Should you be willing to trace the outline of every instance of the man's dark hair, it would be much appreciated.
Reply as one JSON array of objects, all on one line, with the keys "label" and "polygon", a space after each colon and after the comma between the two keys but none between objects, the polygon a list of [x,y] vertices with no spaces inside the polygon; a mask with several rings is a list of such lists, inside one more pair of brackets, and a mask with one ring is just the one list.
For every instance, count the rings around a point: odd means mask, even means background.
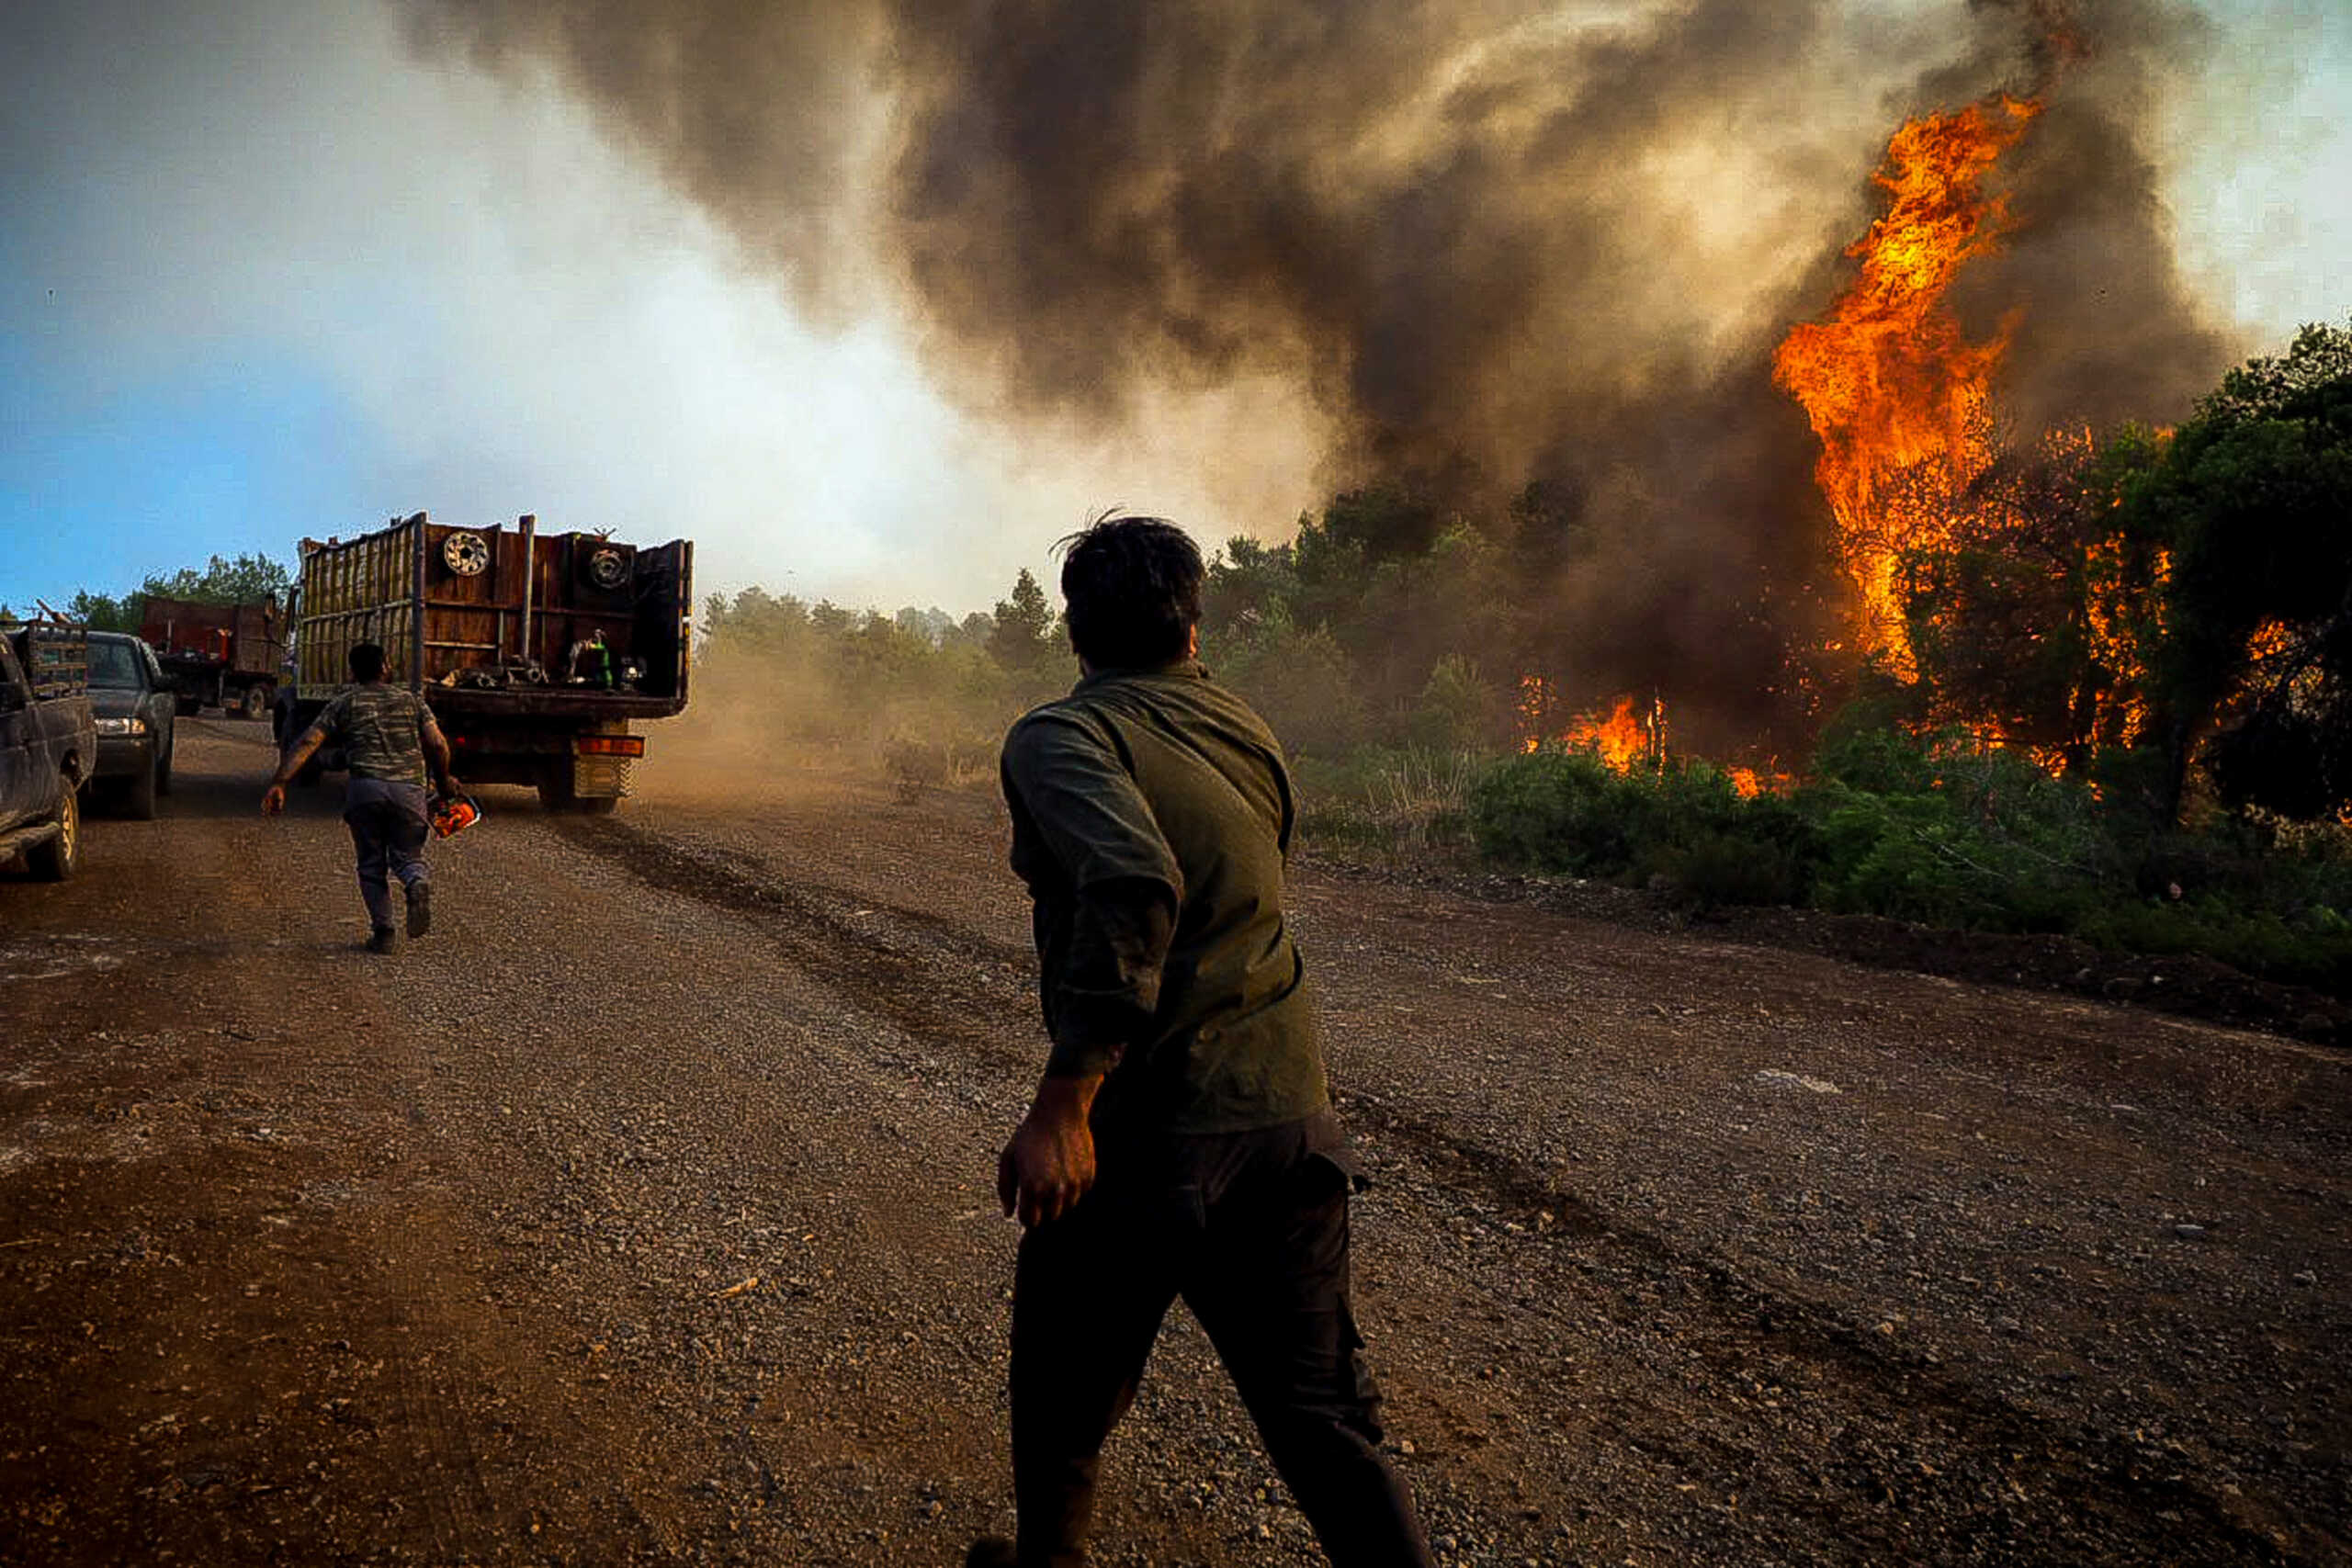
[{"label": "man's dark hair", "polygon": [[352,645],[347,653],[348,667],[354,681],[364,683],[375,682],[382,676],[386,664],[386,653],[381,646],[368,641]]},{"label": "man's dark hair", "polygon": [[1105,513],[1059,543],[1064,555],[1060,579],[1071,643],[1081,659],[1092,668],[1152,668],[1186,657],[1192,629],[1200,620],[1204,569],[1200,551],[1188,536],[1165,518]]}]

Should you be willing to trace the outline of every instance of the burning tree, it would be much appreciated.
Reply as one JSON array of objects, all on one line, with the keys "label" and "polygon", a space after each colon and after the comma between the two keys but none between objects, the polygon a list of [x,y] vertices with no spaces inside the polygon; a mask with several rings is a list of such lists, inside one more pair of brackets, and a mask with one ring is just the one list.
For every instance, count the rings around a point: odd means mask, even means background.
[{"label": "burning tree", "polygon": [[2301,818],[2352,812],[2352,321],[2345,327],[2306,326],[2284,357],[2255,359],[2229,374],[2145,474],[2124,486],[2123,513],[2137,535],[2164,542],[2173,560],[2165,591],[2165,628],[2153,672],[2154,733],[2166,750],[2172,810],[2176,812],[2191,763],[2202,750],[2223,800]]},{"label": "burning tree", "polygon": [[2098,440],[2087,432],[2051,435],[2030,447],[2000,452],[1948,505],[1929,545],[1914,546],[1901,555],[1895,583],[1920,689],[1922,716],[1931,726],[1964,728],[1984,739],[2023,749],[2052,771],[2078,772],[2098,750],[2133,747],[2146,739],[2148,662],[2161,626],[2160,598],[2169,558],[2160,544],[2127,530],[2116,501],[2123,478],[2154,461],[2154,441],[2144,432],[2129,429]]},{"label": "burning tree", "polygon": [[1990,387],[2008,330],[1982,344],[1969,341],[1946,298],[1962,265],[1995,246],[2007,220],[2005,205],[1986,186],[1987,174],[2040,110],[2034,102],[2004,96],[1951,114],[1928,114],[1907,121],[1894,136],[1875,181],[1888,196],[1886,210],[1846,253],[1861,265],[1826,321],[1800,323],[1786,335],[1775,356],[1775,378],[1802,403],[1823,446],[1815,474],[1837,523],[1837,552],[1857,595],[1856,635],[1860,649],[1907,681],[1916,671],[1897,578],[1904,552],[1940,544],[1950,500],[1974,480],[1991,460]]},{"label": "burning tree", "polygon": [[1775,354],[1775,379],[1801,402],[1822,446],[1815,475],[1835,523],[1834,552],[1853,591],[1853,648],[1907,688],[1923,720],[2022,750],[2052,771],[2081,770],[2098,750],[2156,747],[2167,761],[2159,814],[2175,819],[2192,765],[2203,755],[2224,802],[2302,817],[2352,810],[2352,337],[2309,328],[2283,360],[2256,360],[2233,374],[2169,444],[2136,432],[2049,434],[2030,447],[2003,453],[1995,441],[1994,385],[2018,318],[1980,341],[1967,336],[1948,299],[1967,263],[1999,247],[2011,220],[1993,172],[2041,111],[2040,101],[2000,95],[1953,113],[1925,113],[1900,128],[1875,178],[1884,211],[1848,253],[1860,267],[1826,319],[1793,327]]}]

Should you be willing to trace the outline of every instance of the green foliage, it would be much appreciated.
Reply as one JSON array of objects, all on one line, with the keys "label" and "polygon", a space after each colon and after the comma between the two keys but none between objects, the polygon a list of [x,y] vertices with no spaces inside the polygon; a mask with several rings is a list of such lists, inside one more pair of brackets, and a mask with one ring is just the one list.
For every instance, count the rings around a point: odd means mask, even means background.
[{"label": "green foliage", "polygon": [[[2302,818],[2331,815],[2352,803],[2352,533],[2344,526],[2352,511],[2352,327],[2305,326],[2283,357],[2255,359],[2229,374],[2149,468],[2122,486],[2122,518],[2136,536],[2160,544],[2173,554],[2165,606],[2166,633],[2155,671],[2156,701],[2171,752],[2176,803],[2197,741],[2218,728],[2217,780],[2229,805],[2260,806]],[[2273,627],[2269,657],[2256,667],[2255,633]]]},{"label": "green foliage", "polygon": [[95,629],[136,634],[139,630],[143,614],[144,595],[140,593],[126,594],[119,597],[94,594],[83,590],[76,592],[67,605],[67,615]]},{"label": "green foliage", "polygon": [[943,610],[907,606],[889,615],[752,589],[705,600],[697,710],[724,711],[728,721],[760,740],[828,749],[882,766],[904,791],[990,774],[1001,732],[1021,711],[1068,690],[1077,670],[1034,577],[1023,570],[1000,609],[1012,611],[1012,624],[982,612],[957,619]]},{"label": "green foliage", "polygon": [[1301,631],[1280,605],[1244,634],[1219,646],[1216,673],[1253,705],[1288,748],[1295,751],[1329,754],[1359,743],[1365,736],[1367,712],[1360,681],[1347,653],[1326,626]]},{"label": "green foliage", "polygon": [[1008,598],[996,604],[987,642],[988,651],[1001,668],[1033,678],[1056,666],[1067,666],[1071,657],[1058,627],[1057,615],[1035,578],[1025,567],[1020,571]]},{"label": "green foliage", "polygon": [[1309,754],[1298,759],[1294,780],[1302,795],[1301,829],[1304,840],[1313,847],[1397,856],[1452,848],[1467,842],[1467,806],[1470,786],[1488,760],[1483,753],[1457,750],[1368,745],[1327,759]]},{"label": "green foliage", "polygon": [[1459,516],[1407,490],[1382,489],[1342,492],[1318,516],[1302,515],[1292,541],[1275,547],[1235,537],[1209,564],[1202,636],[1204,660],[1259,705],[1293,750],[1329,756],[1358,744],[1500,747],[1510,740],[1512,698],[1520,673],[1532,667],[1529,617],[1514,608],[1529,600],[1523,561],[1514,564],[1496,538],[1530,523],[1516,513],[1491,521]]},{"label": "green foliage", "polygon": [[184,568],[171,574],[150,573],[138,590],[117,596],[79,590],[68,604],[67,613],[96,629],[136,634],[141,628],[147,598],[156,596],[209,604],[230,605],[274,599],[284,604],[293,581],[287,566],[260,554],[246,554],[232,558],[213,555],[204,569]]},{"label": "green foliage", "polygon": [[1460,750],[1498,745],[1508,732],[1510,716],[1497,686],[1483,677],[1476,664],[1462,655],[1449,653],[1439,660],[1423,686],[1409,720],[1408,732],[1413,745],[1437,750]]},{"label": "green foliage", "polygon": [[1665,888],[1695,904],[1792,904],[1970,930],[2064,933],[2134,952],[2202,952],[2255,974],[2345,990],[2352,984],[2352,860],[2344,835],[2224,823],[2200,835],[2154,831],[2145,814],[2101,796],[2145,775],[2147,756],[2101,757],[2092,773],[2104,785],[2052,777],[2017,754],[1952,733],[1920,739],[1899,728],[1870,724],[1868,709],[1829,726],[1813,780],[1791,795],[1739,799],[1724,776],[1702,763],[1672,763],[1657,773],[1617,774],[1590,754],[1546,750],[1491,767],[1470,789],[1469,822],[1479,851],[1504,864]]},{"label": "green foliage", "polygon": [[1589,751],[1546,750],[1506,760],[1481,778],[1471,792],[1470,821],[1476,844],[1489,857],[1543,871],[1599,877],[1619,877],[1663,872],[1668,859],[1735,829],[1745,807],[1724,773],[1702,761],[1670,761],[1658,773],[1617,773]]},{"label": "green foliage", "polygon": [[259,554],[243,554],[232,559],[213,555],[203,570],[183,569],[168,576],[153,573],[143,581],[141,596],[159,596],[212,604],[228,605],[285,598],[293,581],[288,567]]}]

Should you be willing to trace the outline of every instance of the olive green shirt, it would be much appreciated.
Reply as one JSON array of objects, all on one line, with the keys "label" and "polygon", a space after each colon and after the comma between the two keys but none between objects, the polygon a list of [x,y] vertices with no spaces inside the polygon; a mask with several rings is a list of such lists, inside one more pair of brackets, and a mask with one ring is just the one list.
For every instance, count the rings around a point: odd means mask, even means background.
[{"label": "olive green shirt", "polygon": [[1189,660],[1155,671],[1114,670],[1087,676],[1068,697],[1035,709],[1013,725],[1002,750],[1002,784],[1012,819],[1012,865],[1032,892],[1045,1016],[1052,1043],[1048,1074],[1080,1076],[1110,1070],[1095,1103],[1095,1124],[1191,1133],[1247,1131],[1302,1119],[1328,1107],[1328,1091],[1303,966],[1283,916],[1283,876],[1296,807],[1279,744],[1254,711]]}]

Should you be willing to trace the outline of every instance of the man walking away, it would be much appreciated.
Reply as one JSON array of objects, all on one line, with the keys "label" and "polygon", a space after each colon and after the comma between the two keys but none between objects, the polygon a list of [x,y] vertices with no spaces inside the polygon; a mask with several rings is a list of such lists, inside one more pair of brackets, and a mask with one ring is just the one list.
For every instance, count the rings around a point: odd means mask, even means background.
[{"label": "man walking away", "polygon": [[427,763],[445,799],[463,793],[451,771],[450,747],[421,695],[385,682],[386,652],[378,644],[360,643],[351,648],[346,658],[354,686],[334,697],[284,758],[262,801],[264,813],[276,816],[284,808],[286,786],[322,747],[332,743],[345,751],[348,768],[345,816],[356,847],[357,875],[371,925],[368,951],[383,954],[395,949],[400,936],[390,890],[390,878],[396,875],[403,887],[406,933],[413,938],[424,936],[431,924],[431,884],[423,849],[429,831],[424,784]]},{"label": "man walking away", "polygon": [[968,1551],[967,1568],[1064,1568],[1083,1563],[1102,1442],[1131,1403],[1166,1310],[1181,1295],[1211,1338],[1282,1475],[1337,1568],[1423,1568],[1430,1561],[1406,1488],[1378,1450],[1377,1401],[1350,1306],[1348,1205],[1354,1166],[1330,1107],[1305,977],[1282,908],[1295,800],[1278,743],[1256,713],[1196,663],[1204,568],[1193,541],[1164,519],[1105,516],[1067,543],[1061,583],[1082,678],[1070,695],[1022,717],[1005,740],[1001,778],[1012,821],[1012,865],[1030,888],[1050,1053],[1034,1103],[1000,1160],[1000,1199],[1023,1222],[1012,1309],[1011,1384],[1017,1543],[984,1538]]}]

